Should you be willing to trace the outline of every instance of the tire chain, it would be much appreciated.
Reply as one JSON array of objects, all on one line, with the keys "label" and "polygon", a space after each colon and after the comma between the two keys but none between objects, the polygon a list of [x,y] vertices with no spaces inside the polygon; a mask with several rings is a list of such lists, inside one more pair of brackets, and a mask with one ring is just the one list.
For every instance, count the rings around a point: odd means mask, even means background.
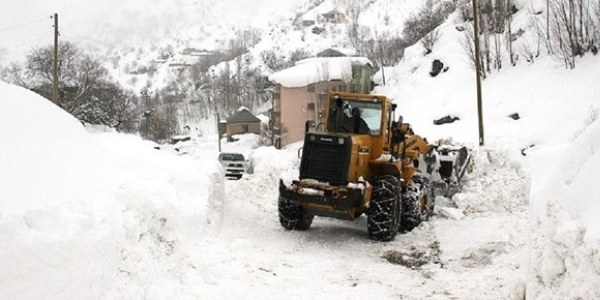
[{"label": "tire chain", "polygon": [[368,213],[368,226],[371,237],[377,240],[392,240],[395,236],[396,227],[394,229],[394,205],[399,189],[398,181],[395,177],[389,176],[383,176],[373,180],[373,192],[371,204]]},{"label": "tire chain", "polygon": [[[423,220],[427,220],[430,214],[433,212],[434,202],[433,196],[431,192],[430,179],[419,175],[414,175],[402,196],[402,207],[403,207],[400,225],[400,229],[409,231],[419,225]],[[420,199],[423,195],[427,195],[427,201],[426,210],[422,212],[420,210]]]},{"label": "tire chain", "polygon": [[312,222],[312,218],[308,217],[308,218],[303,225],[302,220],[307,217],[302,213],[302,207],[285,198],[279,197],[278,202],[279,219],[282,226],[287,229],[292,230],[305,230],[309,227]]}]

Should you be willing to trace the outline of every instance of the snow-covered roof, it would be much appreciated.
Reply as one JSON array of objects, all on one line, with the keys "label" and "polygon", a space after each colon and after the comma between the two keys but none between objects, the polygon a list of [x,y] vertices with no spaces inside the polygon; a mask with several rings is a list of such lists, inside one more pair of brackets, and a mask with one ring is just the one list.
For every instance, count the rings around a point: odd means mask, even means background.
[{"label": "snow-covered roof", "polygon": [[260,122],[261,120],[256,117],[245,108],[244,108],[237,110],[237,113],[226,119],[227,123],[247,123]]},{"label": "snow-covered roof", "polygon": [[337,10],[336,5],[333,3],[329,1],[325,1],[315,8],[316,12],[319,14],[325,14],[332,11]]},{"label": "snow-covered roof", "polygon": [[334,57],[351,56],[355,56],[358,52],[354,49],[350,48],[346,48],[330,47],[331,48],[326,48],[323,50],[317,53],[317,57]]},{"label": "snow-covered roof", "polygon": [[344,54],[344,55],[351,56],[357,55],[357,53],[356,49],[352,48],[346,48],[336,47],[332,47],[331,50],[337,51]]},{"label": "snow-covered roof", "polygon": [[310,58],[299,61],[294,66],[275,73],[269,76],[269,80],[273,81],[280,84],[285,87],[291,88],[307,86],[311,84],[323,81],[341,80],[346,82],[350,80],[352,76],[352,65],[373,65],[369,59],[364,57],[318,57],[316,58]]},{"label": "snow-covered roof", "polygon": [[187,55],[182,54],[178,54],[169,60],[169,64],[172,65],[192,65],[197,63],[201,59],[197,56]]}]

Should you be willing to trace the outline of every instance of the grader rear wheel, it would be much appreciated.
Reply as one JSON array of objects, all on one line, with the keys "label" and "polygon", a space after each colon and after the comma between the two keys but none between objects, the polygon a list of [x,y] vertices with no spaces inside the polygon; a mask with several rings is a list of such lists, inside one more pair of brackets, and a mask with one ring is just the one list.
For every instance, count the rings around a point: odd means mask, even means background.
[{"label": "grader rear wheel", "polygon": [[417,174],[413,178],[402,194],[402,206],[403,208],[400,223],[399,230],[404,231],[410,231],[419,225],[423,221],[427,221],[432,214],[434,207],[434,198],[429,179]]}]

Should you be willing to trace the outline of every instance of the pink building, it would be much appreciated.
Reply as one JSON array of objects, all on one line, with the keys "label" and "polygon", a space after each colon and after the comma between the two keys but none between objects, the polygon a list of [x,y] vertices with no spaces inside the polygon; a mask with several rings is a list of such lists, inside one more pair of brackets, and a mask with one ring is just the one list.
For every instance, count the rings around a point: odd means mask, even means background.
[{"label": "pink building", "polygon": [[320,123],[324,121],[326,96],[329,91],[338,91],[368,93],[372,90],[372,64],[369,59],[362,57],[317,57],[299,61],[294,66],[271,75],[269,79],[275,82],[273,116],[273,129],[276,136],[276,146],[281,147],[304,139],[306,122],[309,121],[309,130],[316,130]]}]

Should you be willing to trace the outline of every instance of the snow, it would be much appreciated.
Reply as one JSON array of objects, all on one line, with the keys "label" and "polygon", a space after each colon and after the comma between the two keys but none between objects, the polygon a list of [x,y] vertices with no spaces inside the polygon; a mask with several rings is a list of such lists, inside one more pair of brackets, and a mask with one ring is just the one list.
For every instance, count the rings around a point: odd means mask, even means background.
[{"label": "snow", "polygon": [[303,87],[322,81],[326,81],[341,80],[347,82],[352,78],[352,65],[364,65],[368,64],[372,65],[372,63],[368,58],[360,57],[316,57],[314,58],[309,58],[296,62],[295,66],[280,71],[269,76],[269,80],[273,81],[289,88]]},{"label": "snow", "polygon": [[[534,219],[534,228],[532,240],[532,268],[529,275],[532,280],[529,284],[528,295],[540,299],[594,299],[600,297],[600,289],[594,285],[581,284],[600,280],[598,258],[598,249],[600,249],[600,224],[597,217],[600,212],[599,194],[600,188],[597,183],[597,171],[600,166],[600,154],[598,150],[600,138],[600,122],[596,121],[587,128],[570,145],[555,149],[536,151],[534,155],[540,157],[548,157],[547,151],[553,154],[545,163],[555,162],[556,166],[549,174],[540,174],[545,179],[532,195],[533,206],[531,211]],[[541,173],[547,170],[541,168],[535,171]]]},{"label": "snow", "polygon": [[[0,299],[471,299],[600,299],[600,220],[600,189],[598,185],[600,123],[591,116],[600,107],[599,56],[578,57],[575,70],[566,70],[560,62],[543,55],[533,63],[520,62],[514,67],[506,65],[501,72],[492,72],[483,83],[483,114],[486,144],[479,147],[474,75],[460,45],[461,33],[455,30],[455,18],[442,25],[442,37],[427,57],[419,45],[409,48],[401,64],[386,68],[386,84],[374,92],[390,96],[398,106],[398,110],[417,132],[432,142],[445,139],[471,147],[474,162],[465,178],[462,191],[451,198],[437,197],[434,218],[389,243],[374,243],[368,237],[364,216],[353,222],[316,217],[310,231],[285,231],[278,222],[277,205],[279,179],[288,182],[298,177],[300,141],[281,150],[261,145],[259,135],[239,135],[233,144],[221,139],[221,151],[244,153],[253,171],[238,181],[226,180],[217,159],[219,142],[213,121],[187,141],[172,145],[157,145],[135,136],[84,126],[51,103],[29,91],[0,82],[0,242]],[[292,72],[273,75],[291,87],[313,81],[318,59],[301,61]],[[381,1],[369,6],[360,21],[381,20],[377,10],[385,7],[390,14],[402,7],[406,16],[419,1],[392,1]],[[304,45],[290,37],[282,40],[289,49],[325,45],[310,35]],[[433,60],[439,59],[450,69],[434,78],[428,74]],[[450,114],[461,119],[451,124],[434,125],[432,121]],[[527,27],[528,9],[521,9],[514,22]],[[291,9],[302,1],[276,1],[281,9]],[[402,17],[392,18],[390,28],[400,27]],[[216,10],[229,9],[226,0]],[[297,35],[281,32],[273,38]],[[518,112],[519,121],[506,117]],[[271,48],[265,40],[258,47]]]},{"label": "snow", "polygon": [[5,142],[0,159],[2,170],[0,184],[0,237],[4,244],[0,249],[1,262],[0,275],[0,298],[23,299],[80,299],[82,294],[92,300],[104,295],[111,299],[110,288],[125,282],[118,277],[128,272],[168,279],[169,275],[156,270],[153,260],[158,259],[179,264],[178,258],[170,258],[168,254],[171,248],[183,243],[219,221],[218,206],[211,205],[224,197],[224,182],[219,164],[209,161],[201,164],[188,157],[179,157],[158,151],[137,137],[111,133],[88,134],[78,121],[43,98],[24,89],[0,83],[0,107],[2,123],[0,134]]}]

